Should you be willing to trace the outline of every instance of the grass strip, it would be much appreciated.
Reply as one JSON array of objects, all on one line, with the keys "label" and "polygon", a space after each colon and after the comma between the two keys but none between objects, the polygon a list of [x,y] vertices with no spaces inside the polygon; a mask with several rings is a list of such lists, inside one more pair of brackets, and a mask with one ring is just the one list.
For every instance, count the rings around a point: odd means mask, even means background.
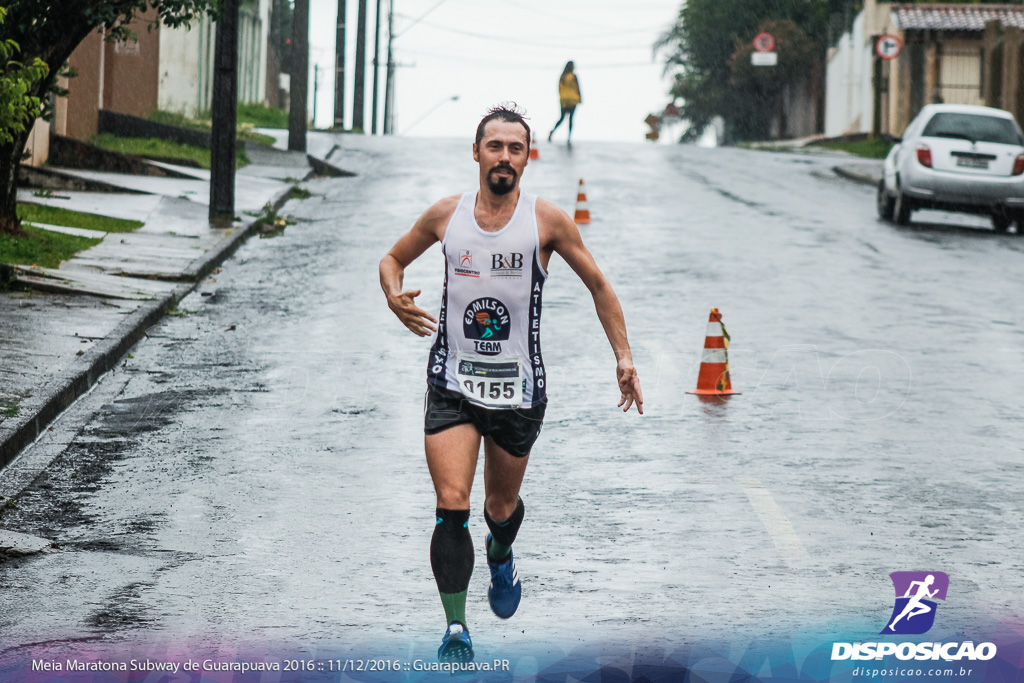
[{"label": "grass strip", "polygon": [[834,150],[843,151],[867,158],[878,159],[885,159],[892,145],[879,138],[868,138],[868,139],[851,142],[832,141],[828,142],[814,143],[814,146]]},{"label": "grass strip", "polygon": [[[108,134],[97,134],[90,139],[91,144],[112,151],[143,157],[158,157],[168,159],[181,159],[195,162],[205,169],[211,169],[211,151],[207,149],[156,138],[139,138],[121,137]],[[250,163],[243,147],[236,146],[236,168],[242,168]]]},{"label": "grass strip", "polygon": [[284,110],[266,106],[261,104],[239,104],[237,112],[238,122],[260,128],[288,129],[289,114]]},{"label": "grass strip", "polygon": [[[187,129],[208,132],[212,131],[212,124],[209,112],[204,112],[201,116],[206,118],[193,119],[178,113],[159,110],[155,110],[149,115],[148,119],[155,122]],[[241,113],[243,105],[239,105],[238,123],[240,124],[236,131],[236,139],[271,146],[275,143],[274,137],[252,131],[250,127],[281,127],[272,125],[265,125],[244,119]],[[285,123],[283,127],[287,128],[287,114],[283,112],[285,117]]]},{"label": "grass strip", "polygon": [[36,265],[48,268],[57,268],[62,261],[101,242],[101,238],[95,239],[75,236],[44,230],[28,225],[23,225],[26,236],[15,236],[0,234],[0,262],[13,265]]},{"label": "grass strip", "polygon": [[120,233],[129,232],[139,229],[145,224],[141,221],[121,219],[95,214],[87,213],[56,207],[32,203],[18,203],[18,215],[21,220],[26,222]]}]

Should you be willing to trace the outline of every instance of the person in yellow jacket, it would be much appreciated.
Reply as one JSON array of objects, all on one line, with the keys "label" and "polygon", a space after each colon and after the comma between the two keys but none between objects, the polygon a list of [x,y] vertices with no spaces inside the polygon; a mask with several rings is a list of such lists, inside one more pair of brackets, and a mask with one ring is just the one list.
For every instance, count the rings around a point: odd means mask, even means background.
[{"label": "person in yellow jacket", "polygon": [[568,114],[568,133],[567,144],[571,146],[571,137],[573,125],[573,119],[576,106],[582,102],[581,94],[578,80],[574,72],[574,61],[567,61],[559,81],[559,95],[561,110],[561,116],[548,136],[548,141],[551,142],[552,136]]}]

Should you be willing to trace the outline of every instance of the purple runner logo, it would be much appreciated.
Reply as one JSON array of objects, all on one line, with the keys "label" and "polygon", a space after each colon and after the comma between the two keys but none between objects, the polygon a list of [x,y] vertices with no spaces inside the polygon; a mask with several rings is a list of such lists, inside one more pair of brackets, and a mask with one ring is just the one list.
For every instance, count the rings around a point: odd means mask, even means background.
[{"label": "purple runner logo", "polygon": [[910,635],[926,633],[933,626],[937,605],[934,600],[945,601],[949,583],[949,578],[945,573],[937,571],[925,572],[898,571],[890,574],[896,596],[893,612],[881,634],[899,634]]}]

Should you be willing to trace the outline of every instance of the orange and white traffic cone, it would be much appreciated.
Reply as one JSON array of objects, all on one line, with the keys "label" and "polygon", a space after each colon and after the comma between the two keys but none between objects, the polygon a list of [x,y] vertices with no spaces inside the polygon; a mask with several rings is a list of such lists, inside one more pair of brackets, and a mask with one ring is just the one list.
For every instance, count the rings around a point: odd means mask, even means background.
[{"label": "orange and white traffic cone", "polygon": [[591,222],[590,214],[584,181],[581,177],[579,182],[577,198],[577,204],[574,219],[576,224],[586,224]]},{"label": "orange and white traffic cone", "polygon": [[530,148],[529,157],[530,160],[539,160],[540,158],[539,149],[537,145],[537,140],[534,135]]},{"label": "orange and white traffic cone", "polygon": [[711,308],[703,353],[696,390],[688,393],[703,396],[727,396],[741,393],[732,390],[727,353],[730,338],[722,322],[722,316],[717,308]]}]

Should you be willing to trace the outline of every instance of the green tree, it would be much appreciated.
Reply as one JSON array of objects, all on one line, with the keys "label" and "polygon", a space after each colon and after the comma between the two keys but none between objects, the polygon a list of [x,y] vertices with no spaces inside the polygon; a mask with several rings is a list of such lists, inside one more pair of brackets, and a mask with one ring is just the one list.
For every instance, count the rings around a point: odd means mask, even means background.
[{"label": "green tree", "polygon": [[[823,63],[825,52],[832,37],[857,12],[856,0],[775,0],[771,2],[744,0],[688,0],[681,8],[676,22],[655,46],[667,52],[666,71],[676,74],[671,96],[682,100],[682,115],[691,125],[683,140],[697,138],[716,115],[725,119],[728,138],[738,140],[763,137],[767,128],[766,111],[774,111],[778,98],[778,90],[796,77],[795,72],[786,68],[786,79],[775,78],[768,81],[747,72],[739,64],[752,39],[769,22],[790,22],[782,26],[795,28],[800,33],[790,32],[788,39],[787,56],[780,55],[780,64],[800,62],[798,73],[806,74],[809,67]],[[809,66],[805,38],[812,47]]]},{"label": "green tree", "polygon": [[770,134],[767,128],[770,118],[764,115],[764,111],[773,111],[778,115],[780,122],[784,122],[787,116],[782,95],[786,86],[800,81],[808,76],[820,76],[820,55],[818,47],[802,29],[790,20],[764,21],[757,30],[771,34],[775,40],[776,66],[769,68],[754,66],[751,61],[754,48],[751,42],[738,44],[728,63],[732,74],[731,84],[742,92],[752,94],[762,115],[752,118],[748,128],[757,127],[751,132],[763,140]]},{"label": "green tree", "polygon": [[[28,95],[32,85],[44,79],[49,70],[46,64],[38,59],[27,65],[14,59],[20,49],[16,41],[9,39],[0,40],[0,143],[8,143],[13,141],[15,135],[25,132],[41,111],[41,98]],[[0,6],[0,26],[6,15],[6,9]]]},{"label": "green tree", "polygon": [[[14,79],[25,88],[0,95],[0,102],[6,102],[9,96],[16,100],[14,111],[29,115],[55,91],[59,68],[67,62],[75,48],[94,30],[105,29],[108,41],[134,39],[127,26],[135,16],[151,6],[156,9],[163,23],[172,27],[187,25],[209,11],[219,9],[219,0],[6,0],[6,20],[0,26],[0,42],[10,51],[2,57],[9,69],[11,60],[16,62],[15,70],[28,69],[28,73]],[[16,184],[19,166],[23,156],[31,122],[22,120],[21,128],[5,123],[9,128],[10,140],[0,137],[0,233],[16,234],[21,231],[16,212]]]}]

